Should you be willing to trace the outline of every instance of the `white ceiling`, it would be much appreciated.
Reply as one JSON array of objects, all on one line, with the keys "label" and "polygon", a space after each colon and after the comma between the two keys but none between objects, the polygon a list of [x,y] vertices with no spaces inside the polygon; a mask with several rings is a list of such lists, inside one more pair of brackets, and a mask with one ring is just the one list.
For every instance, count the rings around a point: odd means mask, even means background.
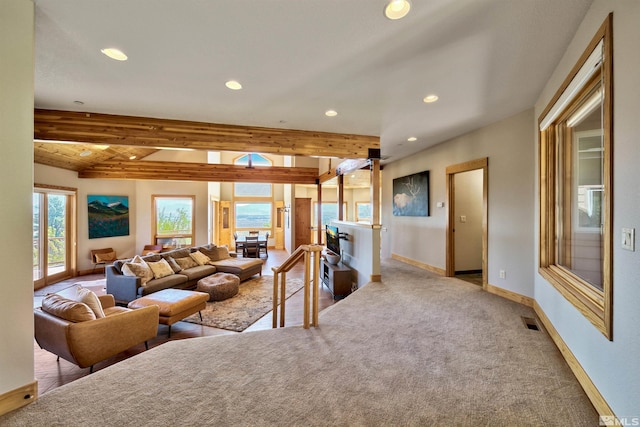
[{"label": "white ceiling", "polygon": [[[36,0],[36,45],[35,104],[37,108],[85,111],[235,124],[381,136],[382,155],[390,162],[531,107],[593,0],[413,0],[410,14],[399,22],[383,17],[384,0]],[[130,57],[125,63],[111,60],[99,51],[106,47],[118,47]],[[242,91],[231,91],[223,84],[231,78],[242,82]],[[441,99],[433,104],[422,103],[423,97],[434,92]],[[334,108],[340,115],[329,119],[323,113]],[[419,139],[415,142],[406,142],[411,135]]]}]

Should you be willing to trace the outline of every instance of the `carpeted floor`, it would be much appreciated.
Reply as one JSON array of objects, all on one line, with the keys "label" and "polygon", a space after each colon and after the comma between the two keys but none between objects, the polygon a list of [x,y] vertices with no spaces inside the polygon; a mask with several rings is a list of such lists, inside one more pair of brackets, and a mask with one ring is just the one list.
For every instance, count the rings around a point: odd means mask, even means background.
[{"label": "carpeted floor", "polygon": [[85,426],[174,425],[178,426],[233,425],[375,426],[379,425],[464,426],[597,426],[598,416],[557,349],[545,332],[526,329],[521,316],[534,317],[533,310],[482,291],[479,287],[453,278],[443,278],[392,260],[383,261],[382,283],[371,283],[322,312],[318,329],[297,327],[169,342],[43,395],[35,403],[0,418],[0,426]]},{"label": "carpeted floor", "polygon": [[[207,308],[201,311],[202,321],[197,313],[184,319],[188,322],[239,332],[243,331],[272,310],[273,286],[274,277],[265,275],[240,283],[238,294],[228,300],[207,303]],[[303,279],[287,279],[286,286],[286,299],[299,290],[304,286]]]}]

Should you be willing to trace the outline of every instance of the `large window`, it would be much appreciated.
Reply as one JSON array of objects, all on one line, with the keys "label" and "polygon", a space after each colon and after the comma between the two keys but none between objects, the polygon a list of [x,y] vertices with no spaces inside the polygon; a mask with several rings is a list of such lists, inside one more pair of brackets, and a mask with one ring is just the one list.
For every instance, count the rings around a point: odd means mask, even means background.
[{"label": "large window", "polygon": [[[269,183],[234,183],[234,205],[235,221],[234,232],[239,235],[246,235],[250,231],[271,231],[273,225],[272,221],[273,215],[273,185]],[[256,166],[271,166],[273,162],[261,154],[250,153],[240,156],[234,160],[234,165],[244,165],[249,167]]]},{"label": "large window", "polygon": [[235,202],[235,219],[236,229],[255,230],[270,230],[272,226],[272,203],[248,202]]},{"label": "large window", "polygon": [[152,195],[153,217],[153,223],[152,228],[154,236],[155,244],[170,248],[189,246],[194,246],[195,238],[194,232],[195,228],[195,196],[170,196]]},{"label": "large window", "polygon": [[605,335],[612,340],[611,320],[612,316],[612,238],[611,230],[612,194],[611,187],[612,165],[611,157],[612,139],[612,80],[611,17],[609,17],[540,118],[540,273],[551,283]]}]

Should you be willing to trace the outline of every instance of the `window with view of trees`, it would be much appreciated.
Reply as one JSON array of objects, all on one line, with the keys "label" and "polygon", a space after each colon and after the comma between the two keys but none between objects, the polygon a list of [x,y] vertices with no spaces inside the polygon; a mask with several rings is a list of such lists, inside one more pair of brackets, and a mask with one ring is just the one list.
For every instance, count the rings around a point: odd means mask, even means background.
[{"label": "window with view of trees", "polygon": [[162,245],[166,247],[173,247],[192,246],[195,241],[194,231],[195,229],[195,196],[166,196],[152,195],[153,217],[153,229],[155,244]]},{"label": "window with view of trees", "polygon": [[73,266],[72,260],[74,256],[75,204],[76,196],[75,189],[49,188],[37,184],[32,196],[33,216],[33,270],[34,288],[39,288],[47,284],[55,282],[71,275]]}]

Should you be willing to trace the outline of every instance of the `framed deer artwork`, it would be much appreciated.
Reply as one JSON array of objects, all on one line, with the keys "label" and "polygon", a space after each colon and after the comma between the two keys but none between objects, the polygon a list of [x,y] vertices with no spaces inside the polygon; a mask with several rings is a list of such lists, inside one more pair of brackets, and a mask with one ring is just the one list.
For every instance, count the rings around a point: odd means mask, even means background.
[{"label": "framed deer artwork", "polygon": [[429,171],[425,171],[417,173],[399,178],[393,179],[393,216],[429,216]]}]

